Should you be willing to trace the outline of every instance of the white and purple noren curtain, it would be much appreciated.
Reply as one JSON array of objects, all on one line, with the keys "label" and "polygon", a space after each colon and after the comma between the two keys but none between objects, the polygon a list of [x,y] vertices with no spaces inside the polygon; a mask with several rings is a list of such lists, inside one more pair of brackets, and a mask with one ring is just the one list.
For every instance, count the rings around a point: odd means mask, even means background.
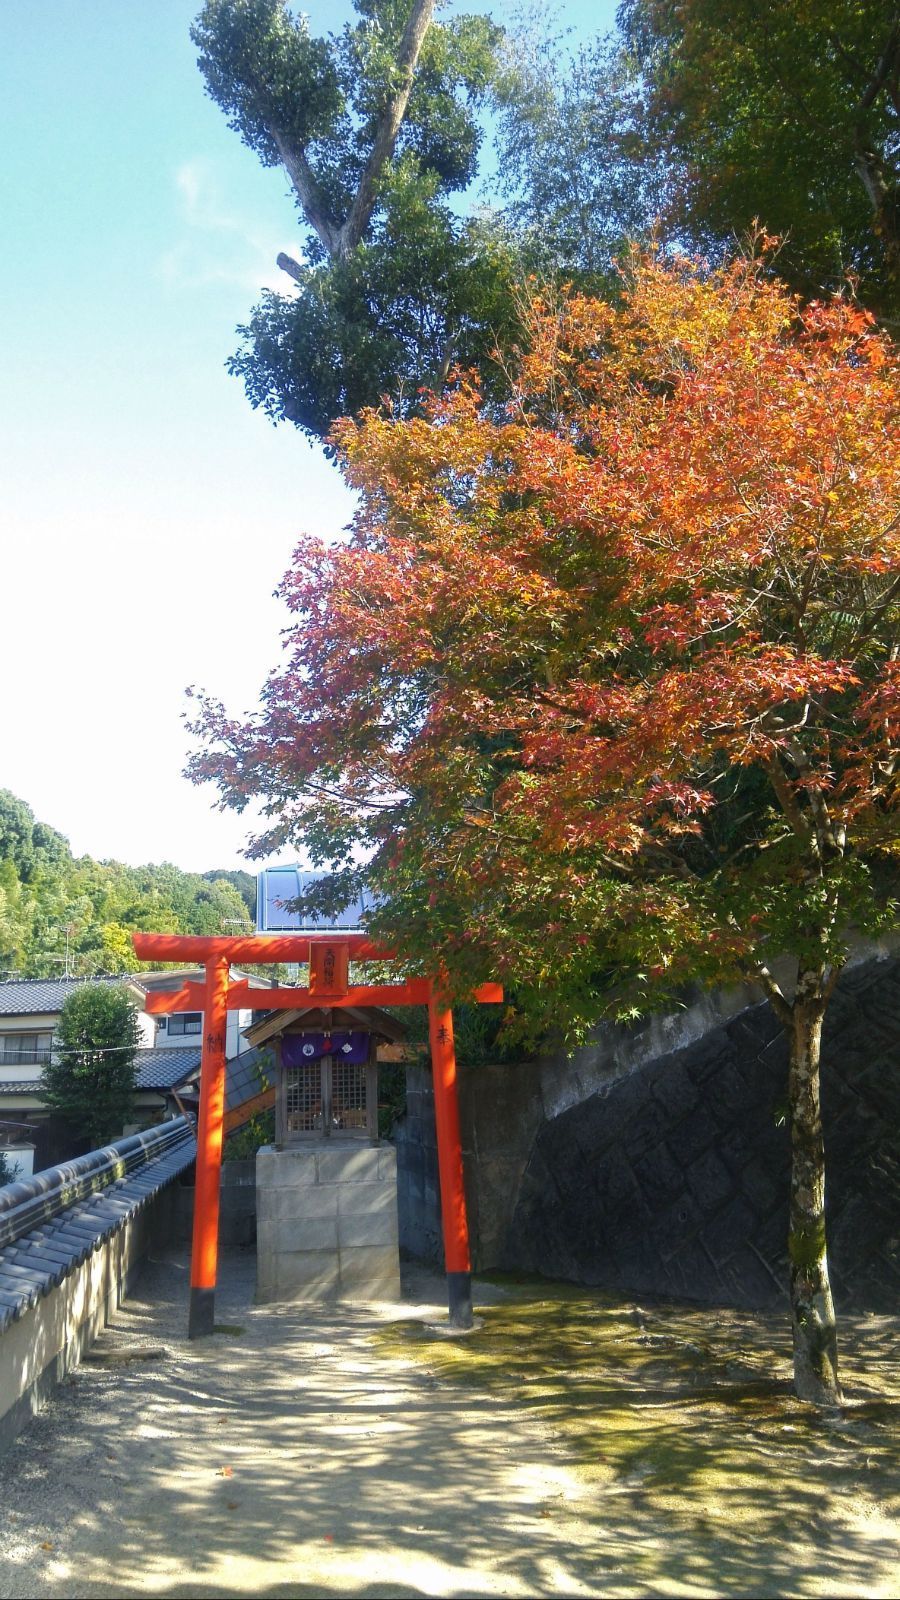
[{"label": "white and purple noren curtain", "polygon": [[292,1068],[318,1060],[327,1055],[352,1064],[364,1064],[369,1061],[370,1035],[367,1031],[340,1031],[332,1033],[287,1034],[281,1038],[281,1059],[284,1067]]}]

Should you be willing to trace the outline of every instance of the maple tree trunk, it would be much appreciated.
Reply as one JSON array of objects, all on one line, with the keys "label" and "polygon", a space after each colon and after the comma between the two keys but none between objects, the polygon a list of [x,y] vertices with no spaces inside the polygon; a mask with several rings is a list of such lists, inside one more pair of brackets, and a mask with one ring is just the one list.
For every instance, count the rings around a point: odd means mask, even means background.
[{"label": "maple tree trunk", "polygon": [[789,1095],[792,1160],[789,1235],[790,1286],[794,1355],[794,1382],[798,1398],[820,1405],[835,1405],[841,1400],[838,1372],[836,1324],[828,1272],[824,1204],[825,1161],[820,1099],[820,1055],[824,1004],[805,1001],[799,995],[793,1007],[793,1024],[790,1040]]}]

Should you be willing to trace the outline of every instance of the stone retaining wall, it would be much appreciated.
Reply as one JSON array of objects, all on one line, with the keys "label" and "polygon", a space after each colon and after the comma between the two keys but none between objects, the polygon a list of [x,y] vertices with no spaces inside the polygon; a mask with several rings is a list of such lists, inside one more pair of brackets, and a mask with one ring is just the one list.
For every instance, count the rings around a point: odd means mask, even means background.
[{"label": "stone retaining wall", "polygon": [[[686,1049],[669,1053],[539,1126],[503,1246],[503,1264],[613,1289],[762,1307],[784,1299],[788,1277],[786,1250],[790,1151],[786,1114],[787,1046],[768,1005],[757,1005]],[[830,1262],[836,1301],[845,1309],[893,1312],[900,1289],[900,962],[865,962],[846,972],[829,1008],[823,1038],[822,1094],[827,1166],[826,1203]]]},{"label": "stone retaining wall", "polygon": [[[681,1013],[631,1029],[607,1028],[572,1058],[474,1069],[461,1073],[460,1106],[474,1265],[479,1269],[523,1270],[635,1293],[750,1305],[769,1305],[785,1295],[789,1153],[786,1123],[786,1046],[771,1011],[746,989],[699,997]],[[828,1169],[827,1205],[831,1261],[838,1303],[847,1308],[893,1310],[900,1287],[900,961],[886,956],[849,967],[831,1003],[823,1045],[823,1093]],[[428,1074],[416,1068],[410,1070],[410,1109],[397,1131],[401,1243],[413,1256],[441,1259],[433,1111]]]}]

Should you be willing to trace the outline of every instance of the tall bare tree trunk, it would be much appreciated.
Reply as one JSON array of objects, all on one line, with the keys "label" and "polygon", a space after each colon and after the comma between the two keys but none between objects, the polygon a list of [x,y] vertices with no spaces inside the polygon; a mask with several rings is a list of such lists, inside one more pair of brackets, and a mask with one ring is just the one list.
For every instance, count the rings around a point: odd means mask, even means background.
[{"label": "tall bare tree trunk", "polygon": [[790,1275],[795,1387],[799,1398],[822,1406],[840,1403],[835,1313],[828,1275],[824,1204],[825,1174],[824,1149],[820,1099],[820,1056],[824,1003],[820,998],[810,999],[804,995],[804,978],[802,974],[792,1010],[792,1028],[790,1037],[789,1096],[792,1155],[789,1239]]}]

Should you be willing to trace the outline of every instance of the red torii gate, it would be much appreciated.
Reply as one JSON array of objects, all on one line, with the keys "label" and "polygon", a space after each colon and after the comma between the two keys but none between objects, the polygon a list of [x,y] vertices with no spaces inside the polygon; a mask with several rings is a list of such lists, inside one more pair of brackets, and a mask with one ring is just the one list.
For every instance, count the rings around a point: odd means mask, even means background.
[{"label": "red torii gate", "polygon": [[[144,961],[183,962],[205,966],[205,983],[189,982],[177,990],[148,992],[144,1009],[154,1015],[190,1010],[204,1013],[191,1269],[189,1339],[213,1333],[218,1246],[219,1198],[225,1099],[225,1046],[228,1009],[288,1010],[314,1005],[332,1008],[421,1004],[428,1006],[444,1249],[450,1325],[468,1328],[472,1323],[471,1268],[459,1120],[452,1012],[436,979],[409,979],[401,983],[350,985],[349,962],[392,960],[394,955],[360,933],[211,936],[135,933],[132,940],[137,956]],[[229,981],[231,963],[262,964],[309,963],[309,987],[255,988],[249,980]],[[487,983],[472,995],[479,1004],[503,1001],[502,986]]]}]

